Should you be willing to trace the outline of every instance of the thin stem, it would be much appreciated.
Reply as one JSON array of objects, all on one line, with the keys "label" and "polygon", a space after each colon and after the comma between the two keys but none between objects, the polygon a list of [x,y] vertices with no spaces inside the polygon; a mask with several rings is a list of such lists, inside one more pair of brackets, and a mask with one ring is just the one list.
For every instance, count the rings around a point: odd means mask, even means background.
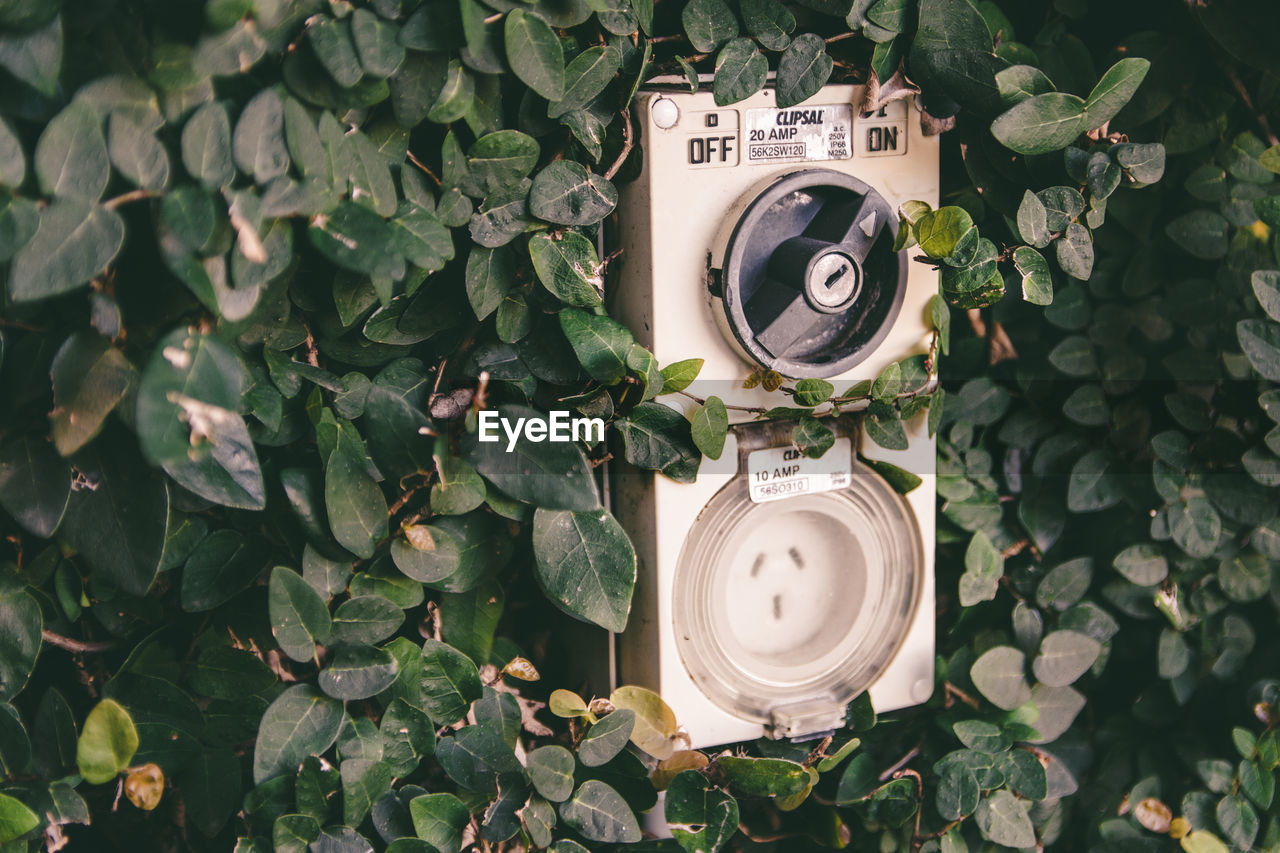
[{"label": "thin stem", "polygon": [[106,651],[116,647],[116,643],[112,641],[83,641],[64,636],[44,628],[42,632],[42,639],[50,644],[75,653],[92,653]]},{"label": "thin stem", "polygon": [[[758,414],[762,414],[769,410],[762,407],[746,407],[735,405],[725,404],[725,409]],[[677,392],[701,405],[705,404],[706,400],[682,390]]]},{"label": "thin stem", "polygon": [[124,204],[135,201],[154,198],[159,196],[157,194],[145,189],[137,189],[117,196],[104,202],[104,207],[113,210]]},{"label": "thin stem", "polygon": [[443,182],[434,174],[430,168],[420,161],[412,151],[407,151],[407,159],[414,165],[426,174],[433,180],[437,187],[441,187]]},{"label": "thin stem", "polygon": [[631,152],[634,144],[633,132],[630,112],[624,110],[621,114],[624,120],[623,133],[623,147],[614,163],[606,172],[604,177],[611,180],[616,175]]},{"label": "thin stem", "polygon": [[1251,97],[1239,76],[1235,70],[1226,59],[1219,57],[1220,66],[1240,97],[1242,102],[1253,114],[1258,125],[1266,137],[1270,146],[1280,145],[1280,140],[1272,130],[1264,113],[1257,110]]}]

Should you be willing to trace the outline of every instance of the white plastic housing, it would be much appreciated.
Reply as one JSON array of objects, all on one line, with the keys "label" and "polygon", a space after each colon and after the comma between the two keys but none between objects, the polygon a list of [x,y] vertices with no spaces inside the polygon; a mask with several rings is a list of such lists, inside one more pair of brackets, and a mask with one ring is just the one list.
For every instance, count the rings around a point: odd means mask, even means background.
[{"label": "white plastic housing", "polygon": [[[762,189],[782,175],[811,167],[845,172],[873,186],[894,208],[913,198],[938,204],[938,140],[921,134],[918,112],[901,101],[881,116],[858,117],[863,87],[828,86],[800,107],[846,104],[853,106],[853,158],[753,165],[744,155],[747,110],[775,106],[771,88],[727,108],[717,107],[710,92],[650,91],[639,94],[635,107],[644,162],[639,179],[620,187],[621,276],[610,309],[664,365],[685,359],[704,358],[701,376],[688,392],[703,397],[714,394],[730,405],[768,407],[792,404],[784,395],[740,387],[754,366],[722,327],[723,310],[708,288],[708,269],[718,268],[736,219]],[[613,509],[636,545],[640,567],[628,629],[617,638],[617,682],[651,687],[669,703],[697,748],[756,738],[767,732],[764,723],[734,715],[709,698],[692,680],[679,655],[673,627],[674,573],[691,526],[716,493],[738,472],[737,450],[732,435],[719,461],[704,459],[696,483],[684,484],[620,465],[611,474]],[[894,463],[923,477],[924,483],[904,498],[919,534],[924,566],[917,607],[895,656],[870,687],[874,708],[883,712],[924,702],[932,692],[934,644],[935,447],[920,418],[907,425],[911,446],[904,452],[887,451],[864,438],[857,443],[862,456]],[[926,305],[938,289],[937,273],[927,265],[911,261],[902,308],[880,345],[849,372],[830,378],[839,393],[860,380],[875,378],[888,363],[928,351],[931,334]],[[684,397],[668,394],[659,401],[687,409],[696,404]],[[727,139],[740,156],[717,161]],[[821,525],[808,524],[796,534],[812,535]],[[892,127],[896,150],[884,150]],[[758,648],[768,650],[771,642],[761,637]],[[785,529],[769,533],[785,539]]]}]

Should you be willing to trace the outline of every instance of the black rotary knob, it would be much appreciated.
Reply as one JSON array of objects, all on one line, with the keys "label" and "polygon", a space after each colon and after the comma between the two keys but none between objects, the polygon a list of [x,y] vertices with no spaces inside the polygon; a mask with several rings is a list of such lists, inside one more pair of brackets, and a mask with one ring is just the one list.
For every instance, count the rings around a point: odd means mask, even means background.
[{"label": "black rotary knob", "polygon": [[787,174],[775,181],[748,205],[728,241],[722,272],[723,307],[734,336],[745,351],[762,366],[792,377],[828,377],[843,373],[865,359],[886,336],[902,305],[908,269],[905,255],[891,249],[897,232],[897,216],[882,196],[861,180],[832,170],[818,169]]}]

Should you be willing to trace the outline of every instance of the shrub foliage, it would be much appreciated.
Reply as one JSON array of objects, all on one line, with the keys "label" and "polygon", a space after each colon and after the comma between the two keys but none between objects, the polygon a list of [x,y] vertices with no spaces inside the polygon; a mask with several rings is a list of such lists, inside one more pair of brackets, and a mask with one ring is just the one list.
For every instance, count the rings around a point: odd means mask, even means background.
[{"label": "shrub foliage", "polygon": [[[1280,559],[1280,186],[1280,150],[1268,119],[1280,105],[1271,11],[1261,0],[1107,3],[1084,0],[536,0],[0,0],[0,641],[0,848],[456,853],[463,849],[805,850],[1262,850],[1280,847],[1273,774],[1280,762],[1275,563]],[[700,363],[661,364],[602,308],[617,258],[608,251],[618,193],[644,152],[627,110],[644,80],[667,73],[732,104],[760,90],[772,71],[780,104],[801,103],[828,82],[867,82],[869,107],[917,94],[929,132],[944,132],[944,207],[904,204],[899,238],[941,269],[934,349],[852,389],[743,371],[779,397],[765,416],[795,419],[795,444],[818,456],[833,440],[816,416],[854,406],[871,441],[902,447],[902,417],[926,416],[939,437],[938,685],[930,704],[878,720],[865,696],[850,706],[846,728],[817,743],[760,742],[716,755],[688,749],[670,707],[641,687],[581,697],[575,619],[616,631],[626,624],[637,567],[628,537],[604,507],[593,471],[609,453],[681,481],[723,448],[728,411],[714,396],[686,419],[654,399],[687,388]],[[560,406],[608,421],[610,442],[502,448],[474,440],[478,411],[497,407],[512,418]],[[672,840],[642,839],[642,818],[662,789]],[[904,490],[919,482],[883,469]]]}]

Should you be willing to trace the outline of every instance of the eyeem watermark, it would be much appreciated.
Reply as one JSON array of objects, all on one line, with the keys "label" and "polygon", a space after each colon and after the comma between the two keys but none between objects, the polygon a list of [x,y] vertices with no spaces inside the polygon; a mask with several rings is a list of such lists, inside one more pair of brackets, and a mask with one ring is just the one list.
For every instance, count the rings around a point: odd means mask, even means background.
[{"label": "eyeem watermark", "polygon": [[605,424],[602,418],[572,417],[569,412],[562,410],[552,411],[547,418],[520,417],[513,420],[501,416],[497,411],[487,410],[479,412],[478,437],[479,442],[499,442],[503,433],[507,439],[507,451],[511,452],[522,435],[529,442],[539,443],[546,441],[556,442],[585,441],[589,443],[604,441]]}]

